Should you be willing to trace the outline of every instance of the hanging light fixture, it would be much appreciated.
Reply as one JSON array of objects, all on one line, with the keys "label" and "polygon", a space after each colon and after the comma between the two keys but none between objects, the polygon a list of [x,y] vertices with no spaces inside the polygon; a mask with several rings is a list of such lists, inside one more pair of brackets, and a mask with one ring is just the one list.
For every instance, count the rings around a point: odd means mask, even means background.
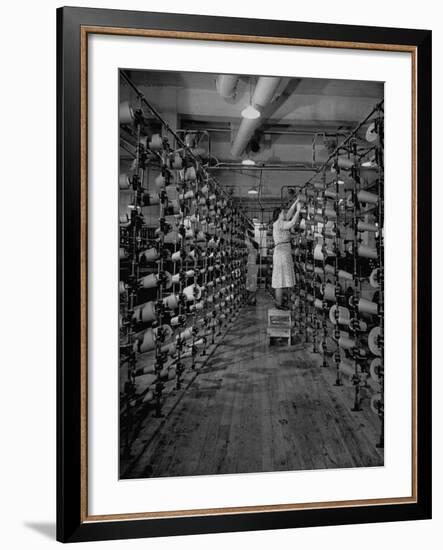
[{"label": "hanging light fixture", "polygon": [[244,118],[249,119],[256,119],[260,117],[261,115],[260,111],[253,106],[252,103],[252,82],[250,78],[249,103],[242,111],[240,115]]},{"label": "hanging light fixture", "polygon": [[261,115],[260,111],[249,104],[247,107],[242,110],[241,114],[243,118],[252,119],[256,119],[260,117]]},{"label": "hanging light fixture", "polygon": [[252,187],[248,190],[248,194],[254,195],[258,194],[258,189],[256,187]]},{"label": "hanging light fixture", "polygon": [[254,160],[249,158],[246,158],[242,160],[242,165],[249,166],[254,166],[256,164]]}]

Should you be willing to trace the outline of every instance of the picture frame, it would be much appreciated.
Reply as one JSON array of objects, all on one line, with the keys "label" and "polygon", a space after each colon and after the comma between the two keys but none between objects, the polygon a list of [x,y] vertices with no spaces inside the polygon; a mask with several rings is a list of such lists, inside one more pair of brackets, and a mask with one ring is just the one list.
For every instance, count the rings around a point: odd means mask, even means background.
[{"label": "picture frame", "polygon": [[[64,542],[87,541],[331,525],[429,519],[431,515],[431,177],[431,31],[420,30],[250,19],[84,8],[64,8],[57,9],[57,346],[57,540]],[[410,54],[412,70],[412,302],[412,456],[411,462],[412,492],[411,496],[347,501],[337,501],[182,510],[170,512],[128,513],[123,509],[116,515],[91,515],[88,511],[88,348],[88,227],[92,214],[88,209],[88,37],[92,34],[238,43],[258,44],[366,51],[404,52]]]}]

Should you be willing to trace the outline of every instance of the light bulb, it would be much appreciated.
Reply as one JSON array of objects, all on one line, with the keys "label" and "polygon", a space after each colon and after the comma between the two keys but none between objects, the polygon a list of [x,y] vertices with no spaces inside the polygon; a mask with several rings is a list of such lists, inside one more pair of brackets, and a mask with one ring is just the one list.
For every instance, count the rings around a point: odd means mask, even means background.
[{"label": "light bulb", "polygon": [[260,117],[261,116],[260,111],[259,111],[251,105],[248,105],[247,107],[242,110],[241,114],[243,118],[252,119],[256,119]]}]

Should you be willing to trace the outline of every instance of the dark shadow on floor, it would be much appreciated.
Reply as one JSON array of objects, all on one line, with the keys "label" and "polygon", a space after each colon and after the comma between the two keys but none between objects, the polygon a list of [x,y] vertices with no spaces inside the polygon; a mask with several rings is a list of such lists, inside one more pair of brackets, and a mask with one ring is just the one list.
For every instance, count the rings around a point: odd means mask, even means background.
[{"label": "dark shadow on floor", "polygon": [[24,526],[35,531],[39,533],[47,538],[54,540],[56,539],[56,525],[54,521],[53,523],[47,522],[24,522]]}]

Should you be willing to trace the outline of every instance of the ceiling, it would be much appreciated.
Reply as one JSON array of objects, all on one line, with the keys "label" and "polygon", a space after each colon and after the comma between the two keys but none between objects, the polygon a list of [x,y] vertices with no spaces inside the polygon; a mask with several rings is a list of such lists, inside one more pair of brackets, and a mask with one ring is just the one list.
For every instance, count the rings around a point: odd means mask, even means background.
[{"label": "ceiling", "polygon": [[[252,209],[258,206],[257,197],[248,193],[249,189],[260,182],[262,204],[269,208],[278,200],[286,185],[302,185],[313,175],[315,168],[329,156],[324,141],[337,132],[344,135],[351,130],[370,113],[376,103],[383,99],[383,82],[317,79],[307,78],[283,78],[275,94],[272,107],[254,135],[259,149],[256,153],[249,151],[237,159],[231,155],[231,145],[241,121],[241,111],[248,105],[258,77],[245,75],[240,76],[234,97],[226,100],[218,94],[216,87],[217,74],[156,71],[128,71],[130,77],[147,99],[162,115],[174,129],[196,129],[207,130],[210,138],[211,165],[218,165],[211,170],[223,186],[230,188],[235,196]],[[277,168],[262,170],[241,168],[239,164],[245,156],[252,158],[258,165],[265,164]],[[136,104],[136,95],[121,78],[120,101],[129,100]],[[200,144],[208,152],[208,141],[206,137]],[[295,163],[299,169],[293,169]]]}]

